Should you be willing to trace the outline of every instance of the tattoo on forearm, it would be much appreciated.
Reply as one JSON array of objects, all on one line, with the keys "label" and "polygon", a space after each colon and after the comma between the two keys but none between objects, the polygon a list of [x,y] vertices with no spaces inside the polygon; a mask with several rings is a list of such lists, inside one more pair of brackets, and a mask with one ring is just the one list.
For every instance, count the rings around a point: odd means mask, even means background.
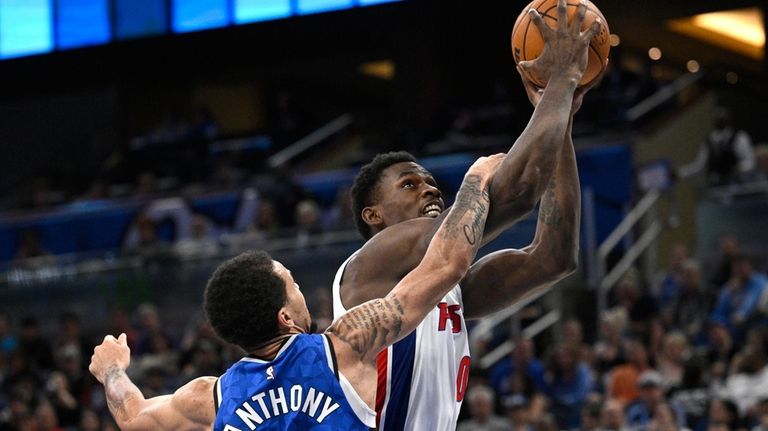
[{"label": "tattoo on forearm", "polygon": [[113,368],[107,371],[104,381],[105,393],[109,410],[110,410],[117,421],[127,420],[127,411],[125,405],[126,401],[132,396],[126,385],[130,385],[128,378],[124,370],[117,368]]},{"label": "tattoo on forearm", "polygon": [[[489,197],[487,189],[483,187],[482,180],[478,175],[468,175],[465,179],[457,195],[456,200],[450,214],[444,222],[443,238],[455,238],[460,230],[469,244],[474,246],[480,242],[483,230],[485,218],[489,205]],[[472,217],[468,220],[466,219],[468,215]]]},{"label": "tattoo on forearm", "polygon": [[390,344],[401,335],[404,310],[401,302],[397,297],[386,299],[377,299],[367,302],[345,314],[329,331],[335,334],[339,339],[347,344],[358,354],[362,356],[375,346],[382,346]]},{"label": "tattoo on forearm", "polygon": [[539,219],[544,225],[552,228],[553,229],[559,229],[562,219],[561,211],[556,199],[555,186],[555,181],[553,177],[549,183],[547,189],[542,197],[539,213]]}]

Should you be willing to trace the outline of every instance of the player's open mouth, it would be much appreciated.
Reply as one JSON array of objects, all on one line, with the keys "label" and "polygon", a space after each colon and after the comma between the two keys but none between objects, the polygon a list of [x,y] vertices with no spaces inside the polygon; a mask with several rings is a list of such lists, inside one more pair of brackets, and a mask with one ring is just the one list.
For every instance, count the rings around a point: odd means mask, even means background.
[{"label": "player's open mouth", "polygon": [[435,203],[427,205],[423,210],[422,213],[424,216],[431,217],[437,217],[441,214],[443,210],[439,204]]}]

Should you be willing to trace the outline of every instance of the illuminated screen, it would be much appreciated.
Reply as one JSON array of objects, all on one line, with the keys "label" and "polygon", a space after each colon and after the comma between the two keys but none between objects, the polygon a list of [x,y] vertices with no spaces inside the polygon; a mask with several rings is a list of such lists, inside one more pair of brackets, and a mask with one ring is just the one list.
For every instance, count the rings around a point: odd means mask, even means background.
[{"label": "illuminated screen", "polygon": [[165,0],[115,0],[115,31],[117,38],[126,39],[163,34],[167,33],[167,22],[168,16],[165,4]]},{"label": "illuminated screen", "polygon": [[389,3],[399,1],[401,0],[358,0],[360,6],[365,6],[384,3]]},{"label": "illuminated screen", "polygon": [[349,8],[354,5],[352,0],[298,0],[297,4],[298,14],[306,14],[322,12],[341,9]]},{"label": "illuminated screen", "polygon": [[228,0],[173,0],[173,28],[174,32],[188,32],[208,29],[226,26],[229,24]]},{"label": "illuminated screen", "polygon": [[110,39],[109,10],[107,0],[58,0],[56,4],[57,38],[57,47],[63,49],[107,43]]},{"label": "illuminated screen", "polygon": [[0,58],[6,58],[49,52],[53,49],[51,0],[0,0]]},{"label": "illuminated screen", "polygon": [[291,15],[291,0],[234,0],[234,15],[235,23],[239,24],[276,19],[287,17]]}]

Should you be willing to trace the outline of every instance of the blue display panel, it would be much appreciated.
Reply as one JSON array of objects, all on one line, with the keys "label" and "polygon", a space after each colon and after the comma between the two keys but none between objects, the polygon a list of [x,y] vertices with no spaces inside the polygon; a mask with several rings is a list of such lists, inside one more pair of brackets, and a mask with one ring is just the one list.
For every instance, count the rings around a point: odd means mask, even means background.
[{"label": "blue display panel", "polygon": [[168,30],[168,13],[165,0],[115,0],[115,33],[117,38],[124,39],[165,34]]},{"label": "blue display panel", "polygon": [[234,0],[234,20],[236,24],[241,24],[289,17],[291,14],[291,0]]},{"label": "blue display panel", "polygon": [[56,31],[57,35],[56,42],[57,48],[64,49],[108,43],[110,39],[109,5],[107,0],[57,0],[56,5]]},{"label": "blue display panel", "polygon": [[173,16],[172,25],[174,32],[181,33],[209,29],[226,26],[229,24],[229,0],[173,0],[172,3]]},{"label": "blue display panel", "polygon": [[400,1],[402,0],[358,0],[359,5],[361,6],[376,5],[374,4],[390,3]]},{"label": "blue display panel", "polygon": [[297,10],[298,14],[308,14],[349,8],[354,6],[353,0],[297,0]]},{"label": "blue display panel", "polygon": [[52,25],[52,13],[51,0],[0,0],[0,58],[8,58],[50,52],[53,48]]}]

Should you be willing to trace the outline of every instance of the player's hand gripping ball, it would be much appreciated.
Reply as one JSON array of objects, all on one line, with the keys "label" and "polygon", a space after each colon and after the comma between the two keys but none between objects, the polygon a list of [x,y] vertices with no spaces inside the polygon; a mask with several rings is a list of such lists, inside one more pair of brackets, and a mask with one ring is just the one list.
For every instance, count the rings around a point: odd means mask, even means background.
[{"label": "player's hand gripping ball", "polygon": [[[512,51],[515,63],[532,60],[539,56],[544,46],[544,41],[539,30],[530,17],[528,12],[531,8],[536,9],[546,24],[555,29],[557,25],[557,0],[534,0],[526,6],[518,17],[514,25],[511,38]],[[585,18],[582,24],[581,31],[586,31],[598,17],[602,20],[600,30],[592,39],[588,51],[588,64],[580,82],[581,86],[586,85],[599,78],[607,66],[610,47],[610,33],[606,19],[598,8],[588,0],[584,0],[587,7]],[[579,0],[567,0],[567,17],[569,24],[574,19],[579,4]],[[527,77],[537,86],[541,88],[546,87],[546,81],[530,72],[525,72]]]}]

